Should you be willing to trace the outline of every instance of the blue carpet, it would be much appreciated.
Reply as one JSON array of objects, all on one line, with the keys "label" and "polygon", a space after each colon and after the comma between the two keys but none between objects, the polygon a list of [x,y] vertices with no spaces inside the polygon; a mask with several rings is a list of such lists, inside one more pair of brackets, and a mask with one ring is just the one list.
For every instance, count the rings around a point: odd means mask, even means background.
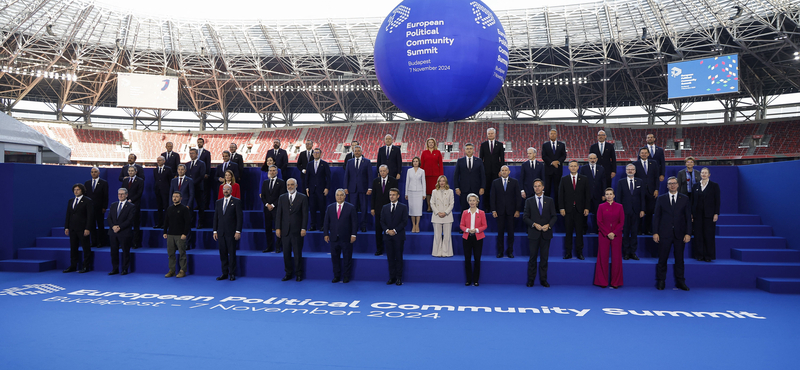
[{"label": "blue carpet", "polygon": [[[0,273],[0,355],[5,369],[97,368],[134,369],[186,368],[191,369],[348,369],[508,369],[531,368],[564,369],[721,369],[794,368],[800,360],[796,345],[800,296],[771,294],[756,290],[695,289],[689,292],[627,286],[617,290],[585,286],[526,287],[522,285],[490,284],[470,288],[457,284],[410,283],[398,287],[372,281],[354,281],[345,285],[316,280],[282,282],[277,279],[251,278],[218,282],[207,276],[165,279],[161,275],[136,273],[125,276],[108,276],[99,272],[78,275],[53,271],[41,273]],[[355,307],[319,307],[292,305],[258,303],[272,297],[322,302],[345,302]],[[64,290],[24,296],[12,289],[33,284],[49,284],[47,288]],[[102,297],[68,294],[83,290],[131,293],[125,296]],[[604,313],[604,307],[653,313],[653,316],[615,315]],[[700,317],[695,312],[724,312],[731,310],[744,318]],[[209,301],[176,300],[165,295],[214,297]],[[539,313],[500,313],[510,307],[539,309]],[[422,310],[422,305],[452,305],[455,311]],[[491,312],[458,311],[459,306],[487,307]],[[252,304],[239,301],[221,302],[228,297],[248,298]],[[691,318],[680,313],[656,315],[655,311],[685,311]],[[370,307],[384,301],[386,309]],[[765,319],[742,316],[743,311]],[[97,303],[63,302],[78,299]],[[23,292],[37,291],[37,287],[27,287]],[[137,305],[103,304],[133,302]],[[146,299],[143,294],[162,295]],[[389,308],[391,303],[408,306]]]}]

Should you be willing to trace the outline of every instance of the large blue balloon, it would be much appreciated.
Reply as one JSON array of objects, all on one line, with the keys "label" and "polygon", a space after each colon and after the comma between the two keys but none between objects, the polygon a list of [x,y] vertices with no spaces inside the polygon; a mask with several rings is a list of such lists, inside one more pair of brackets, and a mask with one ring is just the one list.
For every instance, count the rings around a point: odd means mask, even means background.
[{"label": "large blue balloon", "polygon": [[385,94],[400,109],[413,117],[432,122],[441,122],[458,120],[471,116],[482,109],[493,100],[501,88],[508,69],[508,45],[503,28],[495,14],[482,1],[458,0],[405,0],[394,9],[383,22],[377,36],[374,54],[377,78]]}]

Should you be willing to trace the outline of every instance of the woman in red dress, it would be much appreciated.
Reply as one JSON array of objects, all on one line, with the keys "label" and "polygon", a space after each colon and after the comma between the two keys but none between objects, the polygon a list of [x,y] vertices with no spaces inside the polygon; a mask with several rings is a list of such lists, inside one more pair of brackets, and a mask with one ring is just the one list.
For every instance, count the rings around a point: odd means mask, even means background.
[{"label": "woman in red dress", "polygon": [[622,233],[624,222],[624,213],[623,206],[619,203],[614,202],[614,192],[612,188],[605,189],[605,202],[599,205],[597,212],[598,234],[598,250],[594,281],[594,285],[604,288],[609,285],[609,263],[609,251],[612,257],[611,270],[611,278],[610,287],[617,288],[623,285],[622,262]]},{"label": "woman in red dress", "polygon": [[[426,140],[426,149],[420,154],[421,164],[421,168],[424,170],[426,179],[426,199],[430,202],[432,192],[436,186],[438,177],[443,175],[443,157],[441,152],[437,149],[438,145],[437,141],[433,137]],[[428,205],[427,211],[431,212],[430,204],[429,202]]]},{"label": "woman in red dress", "polygon": [[236,198],[241,199],[240,190],[240,186],[236,182],[234,174],[231,170],[226,170],[225,175],[225,181],[220,185],[218,194],[218,199],[222,199],[224,197],[223,190],[224,185],[228,184],[232,186],[232,191],[231,195]]}]

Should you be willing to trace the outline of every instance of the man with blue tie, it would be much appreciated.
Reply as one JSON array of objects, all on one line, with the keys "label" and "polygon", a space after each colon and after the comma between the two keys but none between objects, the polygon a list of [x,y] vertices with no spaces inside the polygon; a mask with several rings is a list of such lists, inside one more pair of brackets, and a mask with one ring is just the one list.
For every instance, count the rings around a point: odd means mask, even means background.
[{"label": "man with blue tie", "polygon": [[657,289],[662,291],[665,287],[665,280],[670,249],[674,246],[674,253],[675,263],[673,268],[674,272],[676,288],[687,291],[690,289],[685,285],[684,268],[684,252],[685,244],[691,240],[692,227],[691,206],[688,196],[678,193],[678,182],[676,177],[670,177],[667,181],[668,193],[662,195],[657,199],[653,221],[653,239],[658,245],[659,260],[657,266]]},{"label": "man with blue tie", "polygon": [[123,179],[123,187],[128,190],[127,199],[136,206],[133,212],[134,213],[133,230],[133,243],[132,248],[137,249],[141,247],[142,233],[140,229],[140,221],[141,201],[143,194],[144,184],[144,180],[137,171],[137,167],[131,165],[127,170],[128,176]]},{"label": "man with blue tie", "polygon": [[459,198],[460,205],[463,211],[470,208],[467,202],[467,195],[473,193],[482,196],[484,193],[484,187],[486,182],[485,177],[485,172],[482,160],[474,155],[474,145],[468,142],[465,146],[465,157],[458,159],[454,174],[453,185],[456,194]]},{"label": "man with blue tie", "polygon": [[[510,178],[510,170],[507,165],[503,165],[499,170],[500,177],[494,180],[492,184],[492,190],[490,193],[490,199],[492,214],[497,223],[497,235],[496,244],[497,258],[502,258],[504,254],[503,249],[506,244],[505,255],[509,258],[514,258],[513,252],[514,238],[514,219],[520,217],[519,208],[521,201],[521,191],[518,183],[516,179]],[[507,232],[508,236],[504,242],[504,237]]]},{"label": "man with blue tie", "polygon": [[659,184],[664,180],[666,164],[665,159],[664,148],[659,147],[655,144],[656,138],[655,140],[654,134],[651,133],[646,135],[646,144],[645,148],[647,148],[649,153],[649,157],[653,160],[657,162],[659,166],[658,179]]},{"label": "man with blue tie", "polygon": [[[194,205],[190,202],[184,203],[191,210],[197,210],[198,212],[197,228],[203,228],[203,217],[205,209],[206,209],[207,201],[204,202],[207,172],[206,167],[208,164],[201,160],[199,158],[198,154],[199,150],[193,147],[190,151],[190,160],[185,164],[186,170],[186,176],[191,178],[194,185]],[[204,151],[206,155],[209,152]]]},{"label": "man with blue tie", "polygon": [[527,287],[533,287],[537,269],[537,255],[539,259],[539,276],[540,284],[545,287],[550,286],[547,280],[547,276],[549,252],[550,243],[553,236],[553,228],[557,220],[557,213],[554,200],[550,197],[544,196],[544,182],[540,179],[535,179],[533,185],[534,191],[526,201],[524,211],[524,217],[523,219],[528,231],[529,260],[528,262]]},{"label": "man with blue tie", "polygon": [[[156,228],[160,228],[164,221],[164,210],[169,207],[169,201],[171,192],[169,192],[170,187],[170,183],[174,176],[175,171],[177,171],[177,164],[173,167],[166,165],[166,160],[164,156],[159,156],[157,159],[157,166],[153,169],[154,179],[154,187],[157,207]],[[178,158],[178,156],[173,153],[173,158]]]},{"label": "man with blue tie", "polygon": [[329,164],[325,161],[321,159],[321,149],[316,147],[313,152],[311,161],[307,163],[304,169],[304,181],[306,193],[309,199],[309,207],[311,214],[309,231],[315,231],[322,225],[326,204],[326,198],[329,192],[329,185],[331,182],[331,173]]},{"label": "man with blue tie", "polygon": [[64,233],[69,237],[70,245],[70,267],[62,271],[65,273],[76,271],[79,253],[79,246],[83,248],[83,265],[79,273],[87,273],[91,267],[92,254],[90,243],[90,237],[94,222],[94,211],[93,200],[85,195],[86,190],[83,184],[75,184],[72,188],[75,198],[69,200],[66,215]]},{"label": "man with blue tie", "polygon": [[241,236],[243,221],[243,209],[241,201],[231,195],[232,191],[232,186],[226,183],[223,187],[223,198],[217,200],[215,207],[215,211],[213,221],[213,239],[218,242],[221,264],[222,275],[216,278],[217,281],[228,279],[234,282],[237,263],[236,250],[237,244]]},{"label": "man with blue tie", "polygon": [[644,222],[640,224],[640,230],[642,234],[652,234],[652,217],[655,207],[655,202],[659,192],[660,182],[659,177],[661,172],[659,164],[654,160],[649,158],[650,153],[647,148],[640,148],[639,153],[640,159],[635,162],[636,170],[636,177],[642,179],[645,185],[646,192],[645,195],[645,215]]},{"label": "man with blue tie", "polygon": [[389,171],[389,175],[397,180],[401,179],[402,161],[402,156],[400,148],[397,146],[393,145],[393,136],[388,134],[384,138],[385,146],[379,147],[376,166],[387,165]]},{"label": "man with blue tie", "polygon": [[521,183],[523,203],[526,202],[526,199],[534,194],[534,180],[539,179],[544,180],[544,165],[536,160],[537,150],[530,146],[527,150],[527,155],[528,159],[521,164]]},{"label": "man with blue tie", "polygon": [[580,174],[586,176],[590,184],[591,199],[590,206],[590,212],[592,220],[592,225],[591,230],[588,226],[588,222],[584,224],[584,229],[589,233],[597,233],[597,210],[599,205],[605,201],[605,189],[610,186],[606,181],[605,170],[603,167],[598,164],[598,158],[596,154],[590,153],[588,158],[589,162],[588,164],[581,167],[579,171]]},{"label": "man with blue tie", "polygon": [[[337,189],[335,194],[336,202],[328,206],[326,211],[322,230],[325,242],[330,244],[334,278],[331,283],[338,283],[340,280],[347,284],[350,280],[352,265],[353,242],[355,244],[357,233],[357,218],[355,207],[351,204],[345,201],[346,195],[344,189]],[[344,272],[342,273],[342,264],[340,256],[343,257]]]},{"label": "man with blue tie", "polygon": [[384,242],[388,263],[390,279],[387,281],[387,285],[395,284],[399,286],[402,285],[404,263],[403,262],[403,256],[405,237],[405,230],[408,220],[408,207],[398,201],[400,196],[400,190],[393,187],[390,191],[390,203],[385,205],[381,211],[381,228],[384,232]]},{"label": "man with blue tie", "polygon": [[645,205],[646,187],[643,180],[635,177],[636,167],[633,163],[626,166],[626,178],[620,179],[617,186],[617,201],[623,206],[624,214],[624,220],[622,237],[623,259],[627,260],[631,259],[636,260],[640,260],[636,253],[638,245],[638,237],[639,223],[645,214],[644,209]]},{"label": "man with blue tie", "polygon": [[560,194],[558,193],[562,176],[564,163],[566,160],[567,151],[565,142],[558,141],[558,131],[552,128],[549,132],[549,141],[542,143],[542,157],[545,167],[545,192],[558,204]]},{"label": "man with blue tie", "polygon": [[177,168],[178,164],[180,164],[180,154],[173,151],[173,143],[168,141],[165,145],[166,152],[161,153],[161,157],[163,157],[165,161],[165,165],[172,169],[174,175]]},{"label": "man with blue tie", "polygon": [[[196,142],[197,144],[197,160],[203,162],[206,173],[202,178],[193,177],[192,169],[191,165],[188,170],[189,176],[192,177],[196,184],[202,182],[203,184],[202,193],[196,193],[197,199],[197,203],[202,205],[197,207],[198,214],[202,215],[205,210],[209,208],[209,202],[213,193],[214,195],[213,199],[216,199],[216,188],[218,188],[218,182],[213,178],[216,169],[211,162],[211,154],[208,150],[204,149],[204,139],[199,136]],[[201,228],[202,217],[198,217],[198,228]]]},{"label": "man with blue tie", "polygon": [[222,152],[223,163],[217,166],[215,176],[219,185],[225,182],[224,175],[225,177],[225,171],[230,170],[233,172],[234,176],[237,180],[240,179],[240,170],[237,164],[231,161],[231,153],[226,150]]},{"label": "man with blue tie", "polygon": [[355,205],[359,213],[359,224],[362,232],[366,232],[366,216],[368,208],[367,197],[373,193],[369,183],[372,178],[372,166],[370,160],[364,157],[361,146],[357,146],[353,149],[354,157],[348,161],[345,168],[344,183],[345,192],[350,196],[350,202]]},{"label": "man with blue tie", "polygon": [[112,265],[112,270],[108,275],[113,275],[120,274],[119,263],[119,250],[121,245],[123,254],[122,263],[122,270],[121,275],[127,275],[130,265],[130,252],[133,235],[133,226],[137,210],[137,206],[128,200],[129,191],[125,188],[118,189],[118,202],[113,203],[109,208],[109,215],[108,219],[111,261]]}]

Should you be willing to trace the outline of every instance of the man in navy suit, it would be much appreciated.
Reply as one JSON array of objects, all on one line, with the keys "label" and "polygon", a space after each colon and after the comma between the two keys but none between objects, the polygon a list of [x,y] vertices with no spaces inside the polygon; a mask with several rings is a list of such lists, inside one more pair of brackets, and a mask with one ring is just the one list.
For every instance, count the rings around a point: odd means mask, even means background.
[{"label": "man in navy suit", "polygon": [[275,249],[275,253],[282,253],[282,243],[280,237],[277,238],[277,245],[273,234],[273,224],[276,217],[278,200],[286,191],[286,187],[285,182],[277,177],[277,166],[271,165],[268,171],[268,179],[264,180],[261,187],[261,200],[264,205],[264,213],[265,227],[267,242],[267,246],[263,253],[273,251],[273,246],[276,245]]},{"label": "man in navy suit", "polygon": [[389,176],[398,180],[401,178],[402,162],[402,156],[400,148],[397,146],[393,145],[393,136],[388,134],[384,138],[385,146],[380,147],[378,150],[377,161],[376,166],[387,165],[389,170]]},{"label": "man in navy suit", "polygon": [[598,142],[591,145],[590,148],[589,153],[594,153],[597,157],[597,164],[604,168],[606,183],[611,186],[613,179],[616,175],[616,156],[614,144],[606,141],[607,136],[604,130],[599,130],[597,136]]},{"label": "man in navy suit", "polygon": [[[238,145],[235,143],[229,143],[229,149],[231,156],[230,161],[237,164],[237,168],[238,168],[240,172],[240,176],[244,170],[244,162],[242,154],[237,153]],[[241,177],[237,177],[237,183],[241,183]]]},{"label": "man in navy suit", "polygon": [[354,157],[348,161],[345,168],[344,183],[346,194],[350,195],[350,203],[354,204],[359,212],[359,224],[362,232],[366,232],[366,216],[368,207],[367,202],[367,196],[372,194],[372,190],[369,183],[372,178],[372,166],[370,160],[364,157],[360,146],[357,146],[353,149]]},{"label": "man in navy suit", "polygon": [[494,180],[490,194],[490,199],[493,217],[497,220],[497,237],[496,242],[497,258],[503,258],[504,234],[507,233],[508,237],[505,244],[507,245],[505,255],[509,258],[514,258],[513,252],[514,236],[514,219],[519,218],[520,214],[518,208],[521,202],[521,191],[517,180],[509,177],[510,173],[509,167],[505,165],[500,168],[500,177]]},{"label": "man in navy suit", "polygon": [[313,148],[314,142],[311,140],[306,140],[305,146],[305,150],[301,152],[297,155],[297,167],[301,172],[304,180],[307,173],[307,168],[308,164],[314,160],[313,152]]},{"label": "man in navy suit", "polygon": [[313,152],[311,161],[306,164],[304,171],[304,181],[306,193],[309,199],[309,206],[311,214],[311,224],[310,231],[315,231],[322,225],[326,204],[326,200],[331,182],[331,172],[329,164],[325,161],[321,159],[321,149],[316,147]]},{"label": "man in navy suit", "polygon": [[281,239],[283,246],[283,253],[286,276],[281,280],[284,281],[291,279],[293,273],[296,274],[296,281],[300,282],[303,278],[302,251],[308,218],[308,200],[305,195],[297,191],[297,181],[293,178],[286,180],[287,193],[283,194],[278,200],[275,222],[276,234]]},{"label": "man in navy suit", "polygon": [[346,165],[349,161],[351,159],[354,157],[353,151],[356,146],[360,146],[360,142],[353,140],[350,145],[350,152],[347,153],[344,160],[345,171],[346,169]]},{"label": "man in navy suit", "polygon": [[103,237],[105,218],[105,213],[108,208],[108,185],[107,181],[100,178],[100,169],[94,166],[91,170],[91,179],[83,183],[86,190],[86,196],[93,200],[94,212],[94,224],[91,230],[91,239],[92,247],[97,248],[104,246],[102,241]]},{"label": "man in navy suit", "polygon": [[577,259],[583,260],[584,232],[583,228],[585,216],[588,216],[591,199],[590,184],[587,177],[578,173],[578,162],[573,160],[569,163],[568,167],[570,173],[562,178],[560,183],[558,192],[559,196],[557,201],[561,214],[565,220],[566,235],[564,241],[564,259],[572,259],[572,248],[573,230],[575,231],[576,237],[575,247]]},{"label": "man in navy suit", "polygon": [[[203,162],[206,172],[203,178],[196,178],[192,176],[191,165],[189,168],[189,176],[192,177],[196,184],[202,182],[203,184],[202,198],[197,192],[198,204],[202,202],[202,207],[197,208],[199,215],[202,215],[205,210],[209,208],[209,203],[212,194],[216,194],[216,188],[218,188],[218,182],[212,177],[215,173],[215,168],[211,162],[211,154],[208,150],[204,149],[204,139],[200,136],[197,140],[197,159]],[[198,228],[201,228],[202,217],[198,217]]]},{"label": "man in navy suit", "polygon": [[635,177],[636,167],[633,163],[626,166],[626,177],[618,181],[616,200],[623,205],[624,213],[624,219],[622,239],[623,259],[627,260],[631,259],[636,260],[640,260],[636,253],[638,242],[638,233],[640,220],[645,216],[644,210],[646,191],[646,187],[643,180]]},{"label": "man in navy suit", "polygon": [[539,258],[539,276],[540,284],[545,287],[550,286],[547,280],[547,276],[549,252],[550,243],[553,236],[553,228],[557,219],[557,214],[555,203],[551,197],[544,196],[544,182],[540,179],[536,179],[534,183],[534,191],[526,200],[523,219],[528,231],[528,243],[530,254],[528,264],[527,287],[533,287],[537,269],[537,255]]},{"label": "man in navy suit", "polygon": [[[336,202],[328,206],[325,214],[323,227],[322,229],[325,242],[330,244],[334,278],[331,283],[338,283],[340,280],[347,284],[350,281],[352,266],[353,243],[355,243],[357,234],[357,217],[355,208],[352,204],[345,202],[346,195],[344,189],[337,189],[335,194]],[[342,275],[342,263],[339,256],[343,256],[344,272]]]},{"label": "man in navy suit", "polygon": [[566,147],[565,143],[557,140],[558,137],[557,130],[551,129],[549,132],[549,141],[542,143],[542,157],[545,167],[545,182],[546,194],[552,198],[558,203],[558,192],[563,170],[562,168],[566,158]]},{"label": "man in navy suit", "polygon": [[655,160],[649,159],[649,152],[647,148],[641,148],[639,151],[640,159],[635,162],[636,170],[636,177],[644,181],[646,191],[645,196],[645,217],[642,224],[640,224],[640,230],[642,234],[652,234],[652,217],[655,207],[655,201],[658,194],[658,190],[660,186],[659,173],[661,173],[659,165]]},{"label": "man in navy suit", "polygon": [[666,166],[665,159],[664,148],[658,147],[655,143],[655,138],[653,133],[646,135],[646,144],[645,148],[647,148],[649,152],[649,157],[653,160],[657,162],[659,166],[659,176],[658,183],[664,181],[665,171]]},{"label": "man in navy suit", "polygon": [[178,176],[172,179],[169,189],[169,195],[178,192],[181,194],[181,203],[191,209],[191,205],[196,195],[194,182],[192,178],[186,175],[186,166],[181,163],[178,167]]},{"label": "man in navy suit", "polygon": [[659,258],[656,271],[657,289],[662,291],[665,287],[665,281],[667,270],[667,262],[671,247],[674,247],[674,256],[675,260],[674,269],[675,282],[678,289],[689,291],[685,283],[684,272],[684,252],[685,244],[691,240],[692,227],[691,206],[688,196],[678,193],[678,182],[676,177],[670,177],[667,181],[668,193],[658,197],[653,218],[653,239],[658,245]]},{"label": "man in navy suit", "polygon": [[222,275],[216,278],[217,281],[228,279],[234,282],[237,262],[236,253],[237,242],[240,240],[243,221],[243,208],[242,203],[239,199],[232,196],[232,188],[230,184],[223,185],[223,198],[217,200],[215,207],[215,211],[213,221],[213,239],[218,242],[220,255]]},{"label": "man in navy suit", "polygon": [[408,207],[398,201],[400,196],[400,190],[393,187],[390,191],[390,203],[383,206],[381,213],[381,228],[384,233],[384,242],[388,262],[390,279],[387,281],[387,285],[395,284],[399,286],[402,285],[403,271],[403,256],[405,237],[405,230],[408,220]]},{"label": "man in navy suit", "polygon": [[465,157],[458,159],[454,174],[453,185],[456,195],[459,196],[459,203],[462,210],[470,208],[467,202],[467,194],[474,193],[480,195],[484,195],[485,177],[485,171],[483,167],[483,163],[481,159],[474,156],[474,145],[468,142],[465,146]]},{"label": "man in navy suit", "polygon": [[141,177],[143,181],[145,178],[143,167],[139,164],[135,163],[137,159],[137,155],[130,153],[128,157],[128,163],[123,166],[119,176],[119,181],[122,182],[128,174],[128,167],[135,167],[136,169],[137,176]]},{"label": "man in navy suit", "polygon": [[86,190],[83,184],[75,184],[72,188],[75,198],[69,200],[66,215],[64,231],[70,242],[70,267],[62,271],[65,273],[76,271],[78,262],[79,250],[79,246],[83,248],[83,266],[79,272],[84,273],[90,271],[92,255],[90,243],[90,237],[94,222],[94,208],[92,199],[84,195]]},{"label": "man in navy suit", "polygon": [[289,176],[287,172],[288,164],[288,155],[285,149],[281,149],[281,145],[280,140],[273,140],[273,148],[268,151],[266,155],[264,164],[262,166],[262,171],[266,172],[268,171],[268,167],[266,159],[272,157],[277,168],[280,169],[283,176]]},{"label": "man in navy suit", "polygon": [[528,159],[521,163],[521,183],[523,203],[527,201],[523,200],[534,195],[534,180],[539,179],[543,180],[544,184],[544,167],[543,163],[536,160],[537,151],[534,147],[530,147],[526,150]]},{"label": "man in navy suit", "polygon": [[586,176],[590,183],[591,200],[590,205],[590,212],[592,220],[592,229],[588,228],[588,223],[584,223],[584,229],[588,232],[593,233],[597,233],[597,217],[596,215],[598,207],[605,199],[605,189],[610,186],[605,175],[605,170],[602,166],[598,165],[598,158],[596,154],[590,153],[588,158],[590,163],[581,167],[579,171],[580,174]]},{"label": "man in navy suit", "polygon": [[[207,205],[207,200],[204,200],[206,189],[205,189],[207,181],[204,180],[207,176],[207,172],[206,167],[208,164],[198,158],[198,149],[192,148],[190,151],[190,160],[185,164],[186,170],[186,176],[191,177],[194,185],[194,205],[191,203],[185,203],[192,210],[197,210],[198,219],[197,225],[198,229],[203,227],[203,215]],[[205,155],[209,153],[204,150]]]},{"label": "man in navy suit", "polygon": [[490,127],[487,131],[487,141],[482,142],[479,151],[479,156],[483,162],[485,173],[485,198],[484,203],[485,211],[489,212],[493,210],[491,202],[491,193],[493,181],[498,178],[501,167],[506,164],[505,159],[505,153],[504,144],[496,140],[496,130]]},{"label": "man in navy suit", "polygon": [[239,168],[238,165],[230,160],[231,154],[228,150],[222,152],[223,163],[222,163],[216,167],[215,178],[218,180],[217,187],[221,184],[225,182],[224,178],[226,170],[231,170],[238,182],[240,178]]},{"label": "man in navy suit", "polygon": [[175,172],[179,163],[180,165],[180,154],[173,152],[173,143],[168,141],[165,145],[166,152],[161,153],[161,157],[163,157],[165,161],[165,165],[172,169],[174,175],[174,170]]},{"label": "man in navy suit", "polygon": [[[164,156],[159,156],[157,159],[157,167],[153,169],[154,179],[154,188],[157,207],[156,228],[160,228],[163,223],[164,217],[164,210],[169,207],[170,193],[170,183],[174,176],[174,171],[177,171],[177,164],[173,167],[165,165],[166,161]],[[172,158],[179,158],[174,152]]]},{"label": "man in navy suit", "polygon": [[383,231],[380,226],[381,224],[382,209],[384,205],[390,203],[390,189],[398,187],[398,181],[389,175],[388,165],[381,165],[379,168],[379,176],[374,179],[372,183],[371,206],[370,214],[374,216],[376,243],[376,250],[375,255],[380,257],[384,252],[383,235]]},{"label": "man in navy suit", "polygon": [[128,176],[124,178],[122,186],[128,190],[127,199],[136,206],[133,212],[134,213],[133,228],[133,248],[137,249],[141,247],[142,233],[140,229],[140,222],[141,200],[143,195],[144,183],[144,179],[140,177],[135,166],[131,166],[127,168]]},{"label": "man in navy suit", "polygon": [[122,247],[122,275],[127,275],[130,264],[130,252],[133,235],[133,227],[136,214],[138,210],[136,205],[128,200],[129,191],[125,188],[118,189],[118,202],[113,203],[109,208],[109,215],[108,220],[111,258],[112,270],[108,275],[113,275],[120,274],[119,263],[119,248]]}]

